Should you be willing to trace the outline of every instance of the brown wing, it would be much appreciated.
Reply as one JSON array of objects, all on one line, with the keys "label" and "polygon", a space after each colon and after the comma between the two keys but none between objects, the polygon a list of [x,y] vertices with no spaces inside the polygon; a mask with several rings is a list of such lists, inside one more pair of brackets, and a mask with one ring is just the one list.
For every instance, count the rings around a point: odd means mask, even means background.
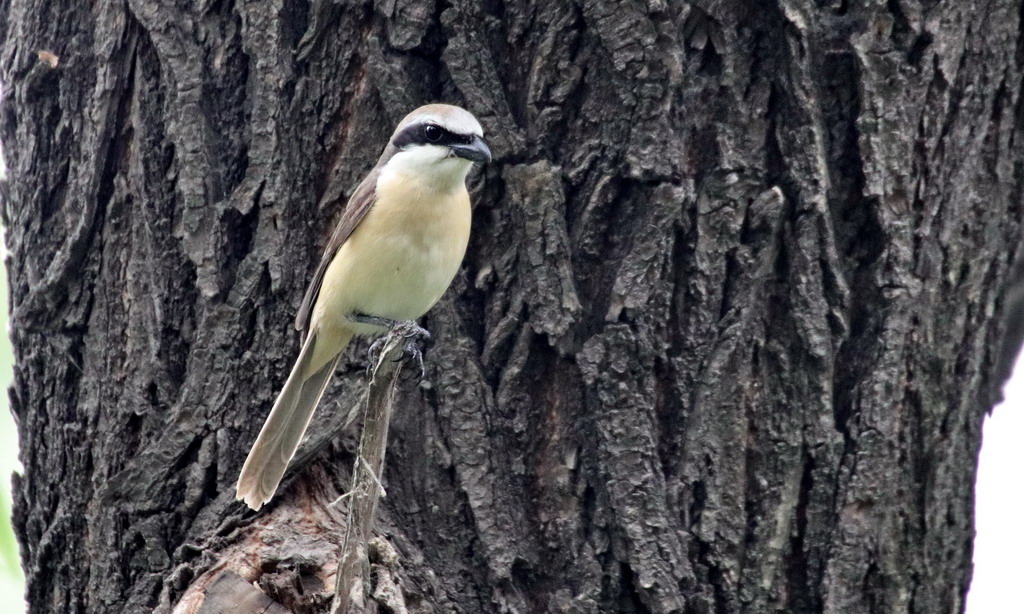
[{"label": "brown wing", "polygon": [[375,190],[380,165],[378,165],[361,182],[347,203],[345,210],[325,250],[321,260],[300,306],[295,322],[296,330],[302,331],[303,340],[307,334],[313,307],[318,297],[326,270],[337,252],[365,216],[375,201]]}]

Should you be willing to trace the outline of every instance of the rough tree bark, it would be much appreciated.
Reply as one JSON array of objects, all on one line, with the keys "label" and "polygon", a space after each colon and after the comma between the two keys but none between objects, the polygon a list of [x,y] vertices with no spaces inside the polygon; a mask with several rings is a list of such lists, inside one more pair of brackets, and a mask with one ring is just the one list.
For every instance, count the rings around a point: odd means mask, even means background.
[{"label": "rough tree bark", "polygon": [[[298,348],[290,323],[333,219],[403,113],[428,100],[461,103],[480,117],[497,160],[474,178],[474,234],[462,274],[424,323],[434,335],[423,383],[405,382],[399,392],[378,523],[377,562],[395,585],[380,610],[419,612],[915,612],[959,612],[970,576],[973,483],[981,420],[995,399],[1009,349],[1011,279],[1021,259],[1024,175],[1022,2],[871,0],[698,1],[384,0],[378,2],[0,0],[3,98],[0,125],[11,179],[2,186],[17,366],[11,398],[23,445],[15,511],[32,612],[167,612],[198,607],[204,589],[237,573],[294,614],[324,610],[329,596],[343,512],[325,507],[349,484],[351,432],[301,464],[269,509],[254,515],[232,500],[233,480]],[[365,342],[351,349],[313,429],[325,441],[331,420],[354,404],[364,386]]]}]

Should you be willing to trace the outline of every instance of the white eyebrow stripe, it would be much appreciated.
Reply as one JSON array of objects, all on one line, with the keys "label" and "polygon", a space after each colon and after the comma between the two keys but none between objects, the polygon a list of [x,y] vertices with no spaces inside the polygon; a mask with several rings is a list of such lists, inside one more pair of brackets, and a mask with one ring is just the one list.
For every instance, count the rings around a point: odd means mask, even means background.
[{"label": "white eyebrow stripe", "polygon": [[442,114],[430,111],[422,111],[418,113],[411,114],[404,119],[396,129],[395,135],[411,125],[425,123],[433,123],[455,134],[477,136],[483,136],[483,130],[479,123],[473,115],[463,109],[456,107],[447,107]]},{"label": "white eyebrow stripe", "polygon": [[432,123],[449,131],[457,134],[482,136],[482,128],[475,122],[458,121],[459,118],[447,118],[434,115],[427,115],[416,119],[416,123]]}]

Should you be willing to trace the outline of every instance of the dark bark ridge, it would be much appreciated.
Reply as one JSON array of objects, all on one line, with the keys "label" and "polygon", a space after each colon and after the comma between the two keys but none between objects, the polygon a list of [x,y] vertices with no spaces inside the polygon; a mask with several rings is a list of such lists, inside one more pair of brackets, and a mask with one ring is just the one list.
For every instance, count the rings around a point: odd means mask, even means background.
[{"label": "dark bark ridge", "polygon": [[[481,119],[496,160],[474,179],[474,234],[462,275],[424,323],[434,335],[425,382],[401,386],[392,430],[378,534],[400,555],[393,571],[409,612],[960,612],[970,573],[973,481],[983,413],[993,406],[1005,367],[1004,335],[1019,336],[1024,172],[1024,46],[1020,2],[709,2],[497,2],[401,0],[356,4],[289,2],[101,3],[0,0],[1,136],[10,176],[0,187],[8,246],[16,372],[10,401],[18,419],[25,476],[16,481],[15,524],[23,548],[31,612],[169,612],[184,598],[191,604],[221,571],[235,572],[296,614],[326,609],[342,519],[327,506],[348,484],[350,439],[307,462],[264,513],[253,515],[231,500],[231,484],[296,352],[293,316],[334,218],[404,112],[438,99],[464,105]],[[319,434],[359,399],[366,343],[354,346],[311,431]]]}]

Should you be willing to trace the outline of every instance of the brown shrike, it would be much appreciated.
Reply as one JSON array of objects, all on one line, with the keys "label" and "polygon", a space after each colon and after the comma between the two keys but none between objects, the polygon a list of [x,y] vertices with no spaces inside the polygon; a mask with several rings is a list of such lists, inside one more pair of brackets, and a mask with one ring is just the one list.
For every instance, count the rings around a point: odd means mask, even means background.
[{"label": "brown shrike", "polygon": [[295,324],[305,339],[291,372],[249,454],[238,479],[236,497],[257,510],[272,497],[303,436],[312,415],[334,371],[340,355],[354,336],[380,334],[399,322],[418,319],[440,299],[460,267],[470,235],[471,207],[465,180],[474,162],[485,163],[492,159],[479,123],[466,109],[436,103],[415,109],[400,122],[376,165],[356,188],[328,245],[300,307]]}]

